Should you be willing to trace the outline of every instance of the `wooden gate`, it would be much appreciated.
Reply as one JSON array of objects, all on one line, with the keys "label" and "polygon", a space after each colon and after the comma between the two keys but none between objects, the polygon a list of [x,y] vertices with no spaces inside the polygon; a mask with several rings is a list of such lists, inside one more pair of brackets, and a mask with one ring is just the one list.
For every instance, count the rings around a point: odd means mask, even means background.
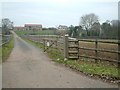
[{"label": "wooden gate", "polygon": [[43,39],[44,48],[44,52],[47,52],[45,51],[49,50],[49,48],[53,47],[57,47],[57,38],[56,40],[50,39]]},{"label": "wooden gate", "polygon": [[64,57],[70,59],[78,59],[79,57],[79,45],[78,40],[75,39],[75,40],[69,38],[68,35],[65,35],[65,42],[64,53]]},{"label": "wooden gate", "polygon": [[[68,37],[68,35],[66,35],[65,38],[65,50],[64,48],[65,52],[64,50],[65,54],[64,54],[65,56],[63,57],[70,59],[79,59],[81,57],[85,58],[94,59],[96,63],[98,63],[96,62],[103,60],[101,61],[106,61],[110,62],[119,63],[120,65],[119,57],[120,59],[120,43],[119,39],[118,41],[111,41],[97,40],[98,39],[94,40],[90,40],[86,39],[88,40],[78,39]],[[99,45],[102,43],[103,44],[107,43],[107,45],[112,45],[110,44],[118,46],[118,50],[111,50],[106,48],[106,49],[99,48]],[[94,48],[86,47],[82,47],[78,44],[81,42],[88,42],[94,44]],[[98,56],[100,55],[100,52],[110,53],[114,55],[115,53],[116,57],[117,58],[111,58],[113,57],[112,56],[102,57]],[[91,56],[82,54],[82,55],[80,54],[81,50],[85,50],[89,51],[94,52],[94,55]],[[112,57],[110,58],[108,57]],[[89,47],[89,44],[88,45]]]}]

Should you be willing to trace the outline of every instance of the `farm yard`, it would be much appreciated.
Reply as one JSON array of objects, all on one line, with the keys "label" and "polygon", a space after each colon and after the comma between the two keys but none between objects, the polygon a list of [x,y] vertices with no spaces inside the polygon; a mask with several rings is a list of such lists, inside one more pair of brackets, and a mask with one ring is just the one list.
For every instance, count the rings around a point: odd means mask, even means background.
[{"label": "farm yard", "polygon": [[[67,35],[67,34],[62,36],[57,32],[54,30],[32,31],[24,31],[20,30],[22,31],[12,31],[12,32],[14,36],[16,48],[15,47],[14,53],[15,51],[14,55],[15,53],[16,55],[16,51],[20,53],[23,53],[23,51],[27,52],[31,52],[33,57],[31,57],[33,61],[34,60],[37,53],[32,53],[35,51],[33,50],[31,51],[30,47],[34,48],[32,47],[34,46],[30,46],[27,44],[24,43],[30,43],[36,46],[46,54],[47,54],[50,59],[56,63],[66,66],[71,69],[88,77],[91,78],[99,79],[103,81],[111,84],[115,84],[115,85],[119,83],[120,77],[119,75],[120,69],[118,66],[120,62],[119,61],[118,54],[120,53],[118,50],[118,46],[119,42],[118,40],[102,39],[82,39],[72,38]],[[29,63],[31,62],[27,61],[29,57],[23,55],[24,57],[25,62],[29,62]],[[10,48],[13,48],[13,40],[11,44],[10,42]],[[41,60],[41,56],[36,56],[38,57],[36,58]],[[6,54],[7,48],[6,51],[4,49],[3,55],[5,52]],[[8,56],[2,56],[7,58]],[[9,56],[10,52],[8,52],[8,54]],[[14,58],[15,62],[17,60]],[[16,50],[20,50],[20,52],[18,51]],[[20,58],[22,57],[18,55]],[[16,57],[17,56],[12,56],[14,57]],[[15,49],[17,48],[19,48],[19,49]],[[30,65],[27,66],[30,67]],[[11,61],[11,56],[10,59]]]},{"label": "farm yard", "polygon": [[[63,88],[67,87],[71,88],[73,87],[77,88],[81,87],[86,88],[86,87],[93,88],[99,88],[103,87],[110,88],[117,88],[118,86],[117,84],[119,79],[117,71],[118,69],[114,67],[110,66],[105,66],[101,64],[96,64],[91,62],[80,60],[64,60],[64,56],[62,54],[61,56],[58,50],[57,52],[57,49],[51,48],[47,49],[47,47],[44,47],[42,43],[35,42],[35,37],[33,42],[32,38],[33,40],[33,37],[29,37],[29,41],[24,35],[24,40],[17,35],[13,32],[14,36],[14,47],[12,52],[10,56],[7,60],[7,61],[3,63],[3,78],[2,82],[3,84],[3,88],[9,87],[13,88],[27,88],[27,87],[31,88],[35,87],[36,88],[41,88],[49,87],[53,88],[54,87],[59,88],[59,87]],[[101,73],[104,80],[106,76],[107,77],[110,76],[112,77],[111,84],[109,81],[109,83],[105,81],[104,82],[99,79],[100,78],[96,79],[97,77],[95,76],[97,75],[101,75]],[[91,78],[89,77],[93,76],[96,77],[96,78]],[[46,53],[44,52],[44,48],[46,49]],[[63,57],[63,59],[61,58],[58,60],[59,57]],[[71,68],[64,67],[67,66]],[[77,70],[76,72],[72,70]],[[84,76],[87,75],[89,76]],[[83,70],[83,74],[82,72]],[[113,78],[114,76],[114,80]]]},{"label": "farm yard", "polygon": [[10,88],[74,88],[104,88],[113,89],[117,90],[120,86],[120,25],[120,13],[117,12],[120,10],[120,2],[112,0],[112,3],[107,1],[97,2],[90,0],[89,2],[85,1],[77,0],[40,0],[40,2],[24,2],[19,3],[15,2],[7,3],[8,2],[2,3],[3,18],[1,18],[0,35],[0,68],[1,73],[0,77],[2,78],[0,85],[3,89]]}]

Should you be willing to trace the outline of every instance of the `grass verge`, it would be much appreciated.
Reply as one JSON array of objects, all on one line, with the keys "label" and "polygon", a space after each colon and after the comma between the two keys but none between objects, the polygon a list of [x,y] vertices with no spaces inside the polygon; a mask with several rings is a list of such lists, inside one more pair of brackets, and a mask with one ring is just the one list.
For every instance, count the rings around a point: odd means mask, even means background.
[{"label": "grass verge", "polygon": [[14,46],[14,41],[13,36],[12,36],[9,42],[5,44],[2,46],[2,51],[1,49],[2,53],[2,62],[4,62],[9,56]]},{"label": "grass verge", "polygon": [[[58,51],[56,49],[50,48],[47,52],[48,56],[54,60],[52,61],[58,62],[56,63],[64,64],[64,65],[76,70],[81,72],[89,76],[94,77],[98,77],[102,79],[102,80],[109,81],[113,83],[118,83],[118,82],[120,79],[120,74],[119,76],[120,70],[120,69],[114,66],[110,65],[106,65],[102,63],[96,63],[92,62],[89,60],[83,59],[85,60],[64,60],[63,54],[62,54]],[[26,41],[31,43],[43,49],[44,47],[42,44],[36,43],[32,41],[24,39],[26,40]]]},{"label": "grass verge", "polygon": [[104,65],[100,63],[96,63],[98,64],[84,60],[66,60],[68,61],[60,60],[55,60],[56,62],[61,63],[65,65],[70,67],[71,68],[81,72],[89,76],[94,77],[98,77],[105,80],[106,81],[107,80],[114,83],[118,83],[120,79],[120,74],[119,76],[120,70],[120,69],[119,69],[116,67]]},{"label": "grass verge", "polygon": [[2,62],[2,47],[0,47],[0,65]]}]

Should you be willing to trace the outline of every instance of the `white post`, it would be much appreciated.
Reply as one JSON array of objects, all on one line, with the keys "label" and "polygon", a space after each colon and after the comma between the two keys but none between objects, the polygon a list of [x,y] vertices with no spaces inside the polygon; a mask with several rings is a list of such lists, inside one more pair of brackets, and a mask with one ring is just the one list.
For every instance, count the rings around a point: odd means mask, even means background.
[{"label": "white post", "polygon": [[67,59],[68,59],[68,34],[66,34],[64,38],[64,58]]}]

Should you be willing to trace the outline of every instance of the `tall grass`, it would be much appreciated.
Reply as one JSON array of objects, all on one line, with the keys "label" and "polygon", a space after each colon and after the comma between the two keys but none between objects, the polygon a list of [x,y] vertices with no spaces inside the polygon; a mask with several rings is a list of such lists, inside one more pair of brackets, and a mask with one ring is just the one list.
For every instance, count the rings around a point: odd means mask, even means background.
[{"label": "tall grass", "polygon": [[2,51],[1,49],[2,53],[2,62],[4,62],[9,56],[14,46],[14,40],[12,35],[10,41],[2,46]]}]

